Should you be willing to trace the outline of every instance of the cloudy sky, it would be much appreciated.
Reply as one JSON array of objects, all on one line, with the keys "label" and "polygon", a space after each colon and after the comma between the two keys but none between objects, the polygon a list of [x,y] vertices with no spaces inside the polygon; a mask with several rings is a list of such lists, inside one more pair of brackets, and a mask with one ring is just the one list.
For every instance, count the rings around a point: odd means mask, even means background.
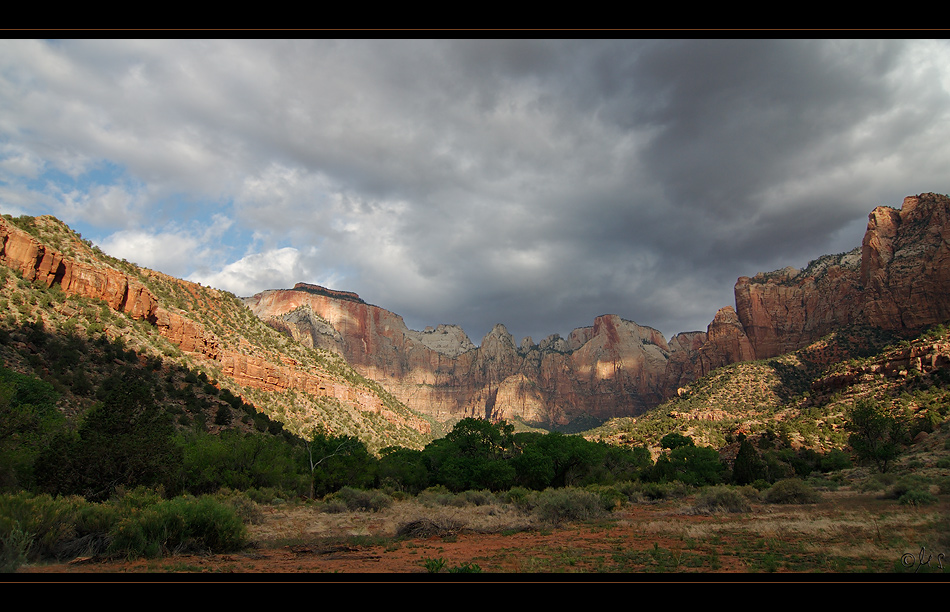
[{"label": "cloudy sky", "polygon": [[806,262],[860,245],[869,213],[876,205],[900,206],[903,196],[930,191],[950,193],[950,42],[917,40],[757,40],[177,41],[2,41],[0,45],[0,213],[58,216],[115,257],[245,296],[303,281],[351,291],[402,316],[413,330],[441,323],[459,323],[477,344],[495,323],[503,322],[516,337],[541,338],[591,324],[597,315],[612,313],[671,334],[704,329],[721,306],[732,305],[735,278]]}]

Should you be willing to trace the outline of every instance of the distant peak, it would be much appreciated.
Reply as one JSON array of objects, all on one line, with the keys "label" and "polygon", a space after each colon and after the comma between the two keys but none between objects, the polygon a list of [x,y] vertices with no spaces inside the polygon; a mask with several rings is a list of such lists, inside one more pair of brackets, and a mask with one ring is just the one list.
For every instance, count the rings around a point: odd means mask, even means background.
[{"label": "distant peak", "polygon": [[358,302],[366,304],[357,294],[353,292],[334,290],[318,285],[301,282],[297,282],[292,290],[298,291],[302,291],[313,294],[339,299]]}]

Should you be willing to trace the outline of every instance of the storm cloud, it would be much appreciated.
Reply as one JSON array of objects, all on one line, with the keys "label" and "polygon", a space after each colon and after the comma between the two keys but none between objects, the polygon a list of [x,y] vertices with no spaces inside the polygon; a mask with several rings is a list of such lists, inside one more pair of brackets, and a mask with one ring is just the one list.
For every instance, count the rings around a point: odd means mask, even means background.
[{"label": "storm cloud", "polygon": [[56,215],[117,257],[244,295],[305,281],[349,291],[404,316],[412,329],[449,322],[461,325],[477,344],[495,323],[504,323],[517,338],[567,332],[609,312],[671,334],[704,329],[720,306],[732,305],[735,279],[858,247],[870,212],[877,205],[899,206],[904,195],[950,189],[950,42],[924,40],[388,40],[0,41],[0,212]]}]

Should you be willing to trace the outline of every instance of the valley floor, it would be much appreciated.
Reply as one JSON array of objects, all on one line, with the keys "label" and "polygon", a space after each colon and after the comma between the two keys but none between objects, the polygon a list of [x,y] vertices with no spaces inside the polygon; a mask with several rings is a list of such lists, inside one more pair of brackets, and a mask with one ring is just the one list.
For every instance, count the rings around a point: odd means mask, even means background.
[{"label": "valley floor", "polygon": [[[810,505],[753,505],[751,512],[707,515],[692,512],[692,498],[628,505],[599,520],[554,527],[534,524],[532,518],[501,506],[425,507],[414,501],[398,502],[382,512],[329,514],[307,504],[288,504],[265,508],[263,520],[251,527],[252,546],[239,554],[174,556],[156,560],[114,561],[80,561],[59,565],[30,565],[18,570],[24,581],[71,579],[64,575],[92,573],[123,574],[210,574],[262,574],[255,580],[281,580],[281,575],[295,575],[294,580],[325,580],[325,574],[416,574],[419,579],[440,566],[442,574],[477,567],[483,573],[530,574],[587,574],[586,579],[624,580],[663,579],[659,574],[679,574],[684,578],[705,573],[774,575],[789,574],[922,573],[948,571],[947,529],[950,524],[950,500],[942,495],[938,504],[915,507],[844,489],[823,492],[822,502]],[[436,524],[457,526],[440,534],[396,537],[399,527],[424,518]]]}]

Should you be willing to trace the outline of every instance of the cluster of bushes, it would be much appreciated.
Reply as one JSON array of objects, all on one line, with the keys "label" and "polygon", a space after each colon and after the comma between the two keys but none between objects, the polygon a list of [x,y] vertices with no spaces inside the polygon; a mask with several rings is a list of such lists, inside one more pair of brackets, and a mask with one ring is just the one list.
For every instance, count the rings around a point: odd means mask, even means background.
[{"label": "cluster of bushes", "polygon": [[[814,472],[827,473],[851,467],[851,459],[847,453],[836,449],[824,454],[807,448],[796,449],[786,448],[777,449],[773,448],[756,449],[748,439],[740,434],[738,451],[734,461],[730,480],[735,484],[744,485],[764,485],[791,478],[807,478]],[[767,446],[771,445],[768,437],[763,437],[760,441]]]},{"label": "cluster of bushes", "polygon": [[94,503],[77,496],[54,496],[24,492],[0,496],[0,571],[14,571],[17,565],[31,561],[72,559],[78,556],[106,555],[124,558],[155,557],[178,552],[218,553],[239,550],[246,545],[247,533],[244,521],[233,506],[212,496],[164,498],[161,491],[140,488],[127,492],[121,490],[117,496],[107,502]]}]

